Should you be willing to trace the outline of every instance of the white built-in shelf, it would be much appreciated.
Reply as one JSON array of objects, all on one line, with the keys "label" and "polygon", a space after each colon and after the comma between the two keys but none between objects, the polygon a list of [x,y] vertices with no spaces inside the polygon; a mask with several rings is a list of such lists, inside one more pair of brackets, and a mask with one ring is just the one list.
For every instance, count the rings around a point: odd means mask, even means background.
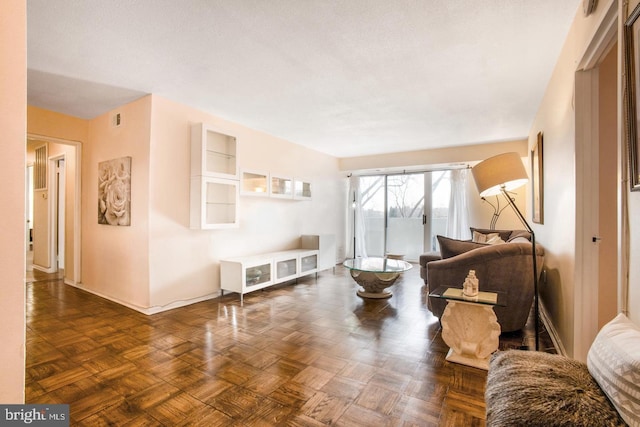
[{"label": "white built-in shelf", "polygon": [[191,133],[191,176],[205,176],[238,180],[237,141],[236,137],[228,134],[210,125],[200,123],[192,126]]},{"label": "white built-in shelf", "polygon": [[244,196],[252,196],[269,197],[292,200],[310,200],[312,197],[312,183],[308,180],[296,178],[292,178],[282,175],[259,171],[251,170],[242,170],[240,174],[240,194]]},{"label": "white built-in shelf", "polygon": [[210,229],[238,227],[239,185],[239,176],[237,162],[237,154],[238,148],[236,138],[212,126],[202,123],[191,126],[191,180],[190,203],[190,227],[194,229]]},{"label": "white built-in shelf", "polygon": [[241,173],[240,184],[241,182],[241,195],[245,195],[267,197],[269,196],[270,182],[270,178],[268,173],[248,170],[243,170]]},{"label": "white built-in shelf", "polygon": [[238,206],[239,194],[238,181],[228,180],[216,178],[204,177],[191,177],[191,192],[190,227],[194,229],[204,229],[231,228],[238,227]]},{"label": "white built-in shelf", "polygon": [[271,186],[270,193],[271,197],[293,199],[293,179],[288,177],[279,176],[271,175]]},{"label": "white built-in shelf", "polygon": [[312,186],[310,181],[298,178],[294,178],[294,199],[301,200],[310,200],[312,197]]}]

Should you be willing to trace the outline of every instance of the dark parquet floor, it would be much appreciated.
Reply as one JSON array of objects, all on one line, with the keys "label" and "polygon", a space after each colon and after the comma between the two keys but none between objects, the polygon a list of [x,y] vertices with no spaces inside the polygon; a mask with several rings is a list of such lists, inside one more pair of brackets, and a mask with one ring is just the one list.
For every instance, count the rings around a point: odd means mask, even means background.
[{"label": "dark parquet floor", "polygon": [[[356,285],[342,266],[290,283],[245,295],[243,307],[235,294],[148,316],[67,285],[54,276],[32,273],[27,280],[27,320],[26,403],[70,403],[71,426],[91,426],[475,426],[485,425],[484,391],[487,372],[445,361],[447,347],[441,339],[439,322],[426,308],[425,291],[416,266],[392,287],[393,296],[386,300],[367,300],[356,296]],[[534,342],[530,324],[523,332],[501,337],[501,349],[526,347]],[[551,348],[547,335],[543,335],[543,346]]]}]

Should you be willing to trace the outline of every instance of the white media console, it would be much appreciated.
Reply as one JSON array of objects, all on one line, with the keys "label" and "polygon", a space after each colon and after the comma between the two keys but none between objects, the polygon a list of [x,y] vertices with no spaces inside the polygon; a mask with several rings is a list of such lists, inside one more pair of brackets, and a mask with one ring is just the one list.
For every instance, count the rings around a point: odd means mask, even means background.
[{"label": "white media console", "polygon": [[292,280],[330,268],[334,268],[336,263],[336,254],[335,235],[305,235],[301,236],[299,249],[272,252],[256,255],[237,257],[221,260],[221,292],[228,291],[239,293],[242,304],[244,294],[270,286]]}]

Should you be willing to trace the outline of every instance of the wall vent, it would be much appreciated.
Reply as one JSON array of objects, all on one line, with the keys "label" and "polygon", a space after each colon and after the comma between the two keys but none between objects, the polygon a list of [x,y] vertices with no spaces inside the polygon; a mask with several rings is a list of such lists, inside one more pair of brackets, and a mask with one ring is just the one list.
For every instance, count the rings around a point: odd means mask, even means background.
[{"label": "wall vent", "polygon": [[113,114],[111,122],[113,128],[114,127],[120,127],[122,124],[122,114],[120,113],[116,113],[114,114]]},{"label": "wall vent", "polygon": [[47,187],[47,146],[43,145],[35,149],[35,161],[33,170],[34,182],[34,190],[45,190]]}]

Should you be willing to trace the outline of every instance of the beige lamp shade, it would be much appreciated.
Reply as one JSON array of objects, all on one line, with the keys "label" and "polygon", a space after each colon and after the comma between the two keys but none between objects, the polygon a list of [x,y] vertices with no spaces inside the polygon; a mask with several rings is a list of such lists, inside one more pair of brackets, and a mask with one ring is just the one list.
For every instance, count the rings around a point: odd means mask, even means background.
[{"label": "beige lamp shade", "polygon": [[491,157],[481,162],[472,168],[472,173],[481,197],[485,197],[499,194],[503,186],[506,191],[510,191],[522,186],[528,181],[528,177],[519,154],[514,152],[510,152]]}]

